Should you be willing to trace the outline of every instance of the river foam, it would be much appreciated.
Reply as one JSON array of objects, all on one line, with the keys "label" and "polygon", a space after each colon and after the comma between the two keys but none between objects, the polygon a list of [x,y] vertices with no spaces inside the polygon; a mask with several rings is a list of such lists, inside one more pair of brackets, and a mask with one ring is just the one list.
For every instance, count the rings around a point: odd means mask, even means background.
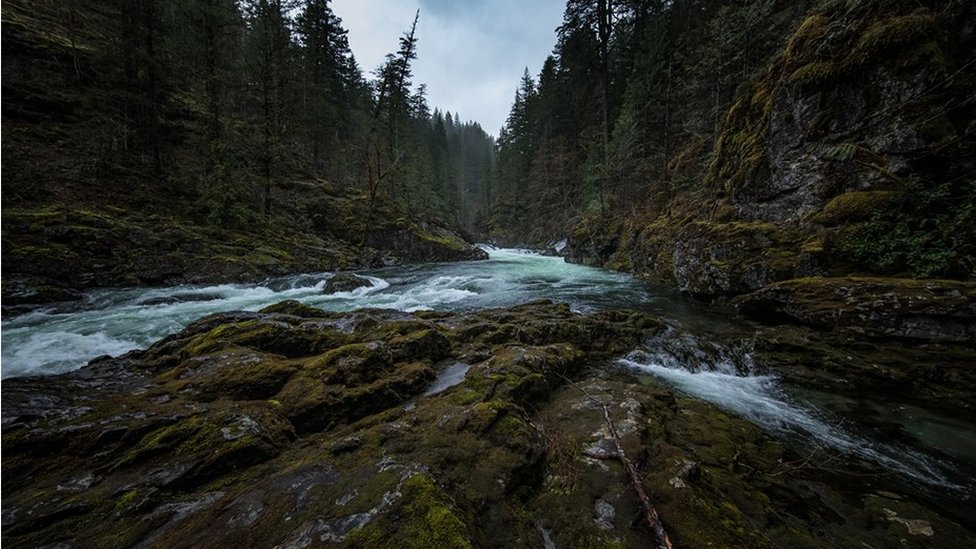
[{"label": "river foam", "polygon": [[412,265],[357,272],[371,284],[351,291],[326,294],[322,292],[332,273],[306,273],[249,284],[191,285],[157,288],[100,289],[86,293],[84,300],[5,319],[2,325],[2,376],[49,375],[77,369],[100,355],[116,356],[130,350],[145,347],[208,314],[237,310],[257,310],[285,300],[296,300],[311,306],[339,312],[362,308],[387,308],[409,312],[425,310],[461,311],[509,306],[537,299],[551,299],[570,303],[574,310],[585,311],[611,306],[630,307],[656,299],[645,285],[623,274],[564,262],[562,258],[542,256],[529,250],[486,248],[491,258],[487,261]]},{"label": "river foam", "polygon": [[710,341],[704,341],[672,327],[665,330],[640,349],[617,361],[621,366],[662,380],[686,395],[706,401],[746,419],[774,434],[797,437],[818,452],[828,455],[837,453],[871,462],[928,486],[951,490],[961,494],[972,494],[972,488],[952,481],[959,474],[943,461],[902,446],[874,441],[855,435],[840,425],[838,420],[812,406],[796,401],[784,388],[776,377],[759,373],[747,349],[728,348]]}]

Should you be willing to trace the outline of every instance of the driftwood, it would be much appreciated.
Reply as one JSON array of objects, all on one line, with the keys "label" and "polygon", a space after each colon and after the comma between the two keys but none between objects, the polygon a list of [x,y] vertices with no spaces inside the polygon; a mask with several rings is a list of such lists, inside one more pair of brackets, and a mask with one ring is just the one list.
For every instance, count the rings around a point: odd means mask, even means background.
[{"label": "driftwood", "polygon": [[565,380],[590,400],[602,407],[605,421],[615,447],[615,452],[595,451],[584,452],[587,456],[597,459],[614,459],[620,462],[626,471],[643,509],[647,523],[654,533],[659,548],[666,549],[673,549],[672,543],[660,520],[659,516],[644,489],[642,483],[635,467],[624,451],[615,425],[610,416],[609,406],[591,395],[584,389],[567,378]]}]

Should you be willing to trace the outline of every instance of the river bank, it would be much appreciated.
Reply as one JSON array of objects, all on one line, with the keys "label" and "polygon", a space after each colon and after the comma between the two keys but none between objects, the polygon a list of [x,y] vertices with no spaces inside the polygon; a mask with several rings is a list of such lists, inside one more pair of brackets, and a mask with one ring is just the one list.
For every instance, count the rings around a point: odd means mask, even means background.
[{"label": "river bank", "polygon": [[5,315],[23,313],[51,303],[82,300],[84,292],[91,289],[251,282],[297,273],[373,268],[404,263],[485,259],[485,253],[465,240],[457,230],[432,221],[405,216],[390,200],[378,199],[371,212],[368,198],[361,190],[320,180],[298,180],[276,185],[272,217],[253,216],[230,223],[213,223],[169,208],[163,203],[130,204],[88,200],[78,205],[4,207],[3,216],[3,308]]},{"label": "river bank", "polygon": [[[322,293],[328,274],[287,277],[266,284],[114,290],[87,301],[87,310],[39,312],[32,329],[82,327],[140,326],[148,348],[55,376],[3,380],[5,478],[5,538],[17,547],[63,542],[73,545],[226,545],[259,538],[270,545],[490,547],[641,546],[651,538],[637,516],[637,501],[618,463],[591,457],[609,441],[601,408],[582,392],[610,406],[611,417],[672,538],[681,546],[738,545],[810,547],[864,543],[925,547],[966,545],[974,540],[972,424],[963,395],[971,393],[971,349],[961,343],[900,344],[861,335],[840,346],[837,333],[807,327],[756,325],[621,274],[516,250],[492,250],[489,262],[418,265],[362,272],[370,286],[336,294]],[[4,353],[23,344],[7,339],[14,330],[4,323]],[[547,296],[567,304],[517,304]],[[209,294],[217,300],[176,299]]]}]

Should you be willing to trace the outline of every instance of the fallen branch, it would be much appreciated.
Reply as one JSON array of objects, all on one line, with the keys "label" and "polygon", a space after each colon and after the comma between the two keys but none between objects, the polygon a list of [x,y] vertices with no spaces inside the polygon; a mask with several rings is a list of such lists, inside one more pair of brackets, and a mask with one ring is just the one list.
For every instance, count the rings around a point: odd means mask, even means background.
[{"label": "fallen branch", "polygon": [[635,467],[624,451],[617,430],[610,416],[609,406],[591,395],[584,389],[571,380],[563,376],[564,380],[579,391],[590,400],[602,407],[605,421],[615,446],[615,453],[599,451],[591,452],[585,455],[598,459],[615,459],[622,464],[628,475],[638,498],[644,511],[647,522],[654,533],[659,547],[665,549],[674,549],[671,541],[661,522],[660,518],[645,491],[639,476]]}]

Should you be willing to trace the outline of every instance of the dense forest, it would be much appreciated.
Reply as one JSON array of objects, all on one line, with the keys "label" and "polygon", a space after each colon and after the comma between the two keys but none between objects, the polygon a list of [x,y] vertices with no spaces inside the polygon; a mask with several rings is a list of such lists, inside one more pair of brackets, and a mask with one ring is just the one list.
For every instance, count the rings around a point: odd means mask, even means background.
[{"label": "dense forest", "polygon": [[[472,227],[493,170],[494,141],[479,125],[428,105],[423,84],[413,82],[411,65],[417,54],[416,19],[381,66],[365,75],[350,50],[344,28],[326,0],[298,2],[282,0],[88,1],[5,2],[3,9],[3,66],[4,174],[5,274],[52,277],[61,285],[83,272],[97,285],[250,276],[314,268],[307,258],[318,258],[319,268],[349,267],[384,260],[382,254],[418,258],[451,257],[451,249],[467,246],[444,231]],[[171,229],[167,242],[204,240],[189,250],[166,250],[168,259],[147,258],[136,248],[166,248],[152,234]],[[242,259],[203,269],[191,265],[214,256]],[[103,247],[91,250],[93,232]],[[228,243],[225,249],[213,250],[213,241]],[[146,273],[132,278],[134,264]],[[132,241],[131,232],[150,233]],[[167,262],[163,275],[151,274]],[[369,255],[362,245],[381,251]]]},{"label": "dense forest", "polygon": [[457,114],[429,110],[423,85],[413,84],[411,65],[416,56],[416,23],[404,33],[398,49],[367,78],[351,53],[342,23],[325,0],[271,1],[192,0],[168,2],[71,1],[9,4],[5,9],[6,81],[5,119],[11,127],[50,117],[48,131],[62,131],[52,148],[51,135],[23,135],[25,139],[9,140],[10,176],[23,184],[10,187],[10,202],[35,202],[46,181],[20,175],[32,165],[22,158],[47,153],[63,165],[42,174],[63,184],[82,188],[125,183],[152,186],[178,200],[174,206],[199,219],[234,224],[273,214],[271,205],[275,184],[290,178],[319,178],[389,196],[411,215],[460,222],[463,202],[483,193],[491,167],[493,140],[474,123],[462,123]]},{"label": "dense forest", "polygon": [[528,242],[538,246],[570,237],[573,259],[628,270],[677,283],[684,290],[704,296],[742,293],[779,279],[815,274],[871,274],[969,278],[976,274],[976,106],[972,91],[976,86],[972,2],[941,2],[839,0],[816,2],[763,0],[569,1],[553,52],[536,78],[525,72],[497,147],[497,179],[488,231],[503,240]]}]

